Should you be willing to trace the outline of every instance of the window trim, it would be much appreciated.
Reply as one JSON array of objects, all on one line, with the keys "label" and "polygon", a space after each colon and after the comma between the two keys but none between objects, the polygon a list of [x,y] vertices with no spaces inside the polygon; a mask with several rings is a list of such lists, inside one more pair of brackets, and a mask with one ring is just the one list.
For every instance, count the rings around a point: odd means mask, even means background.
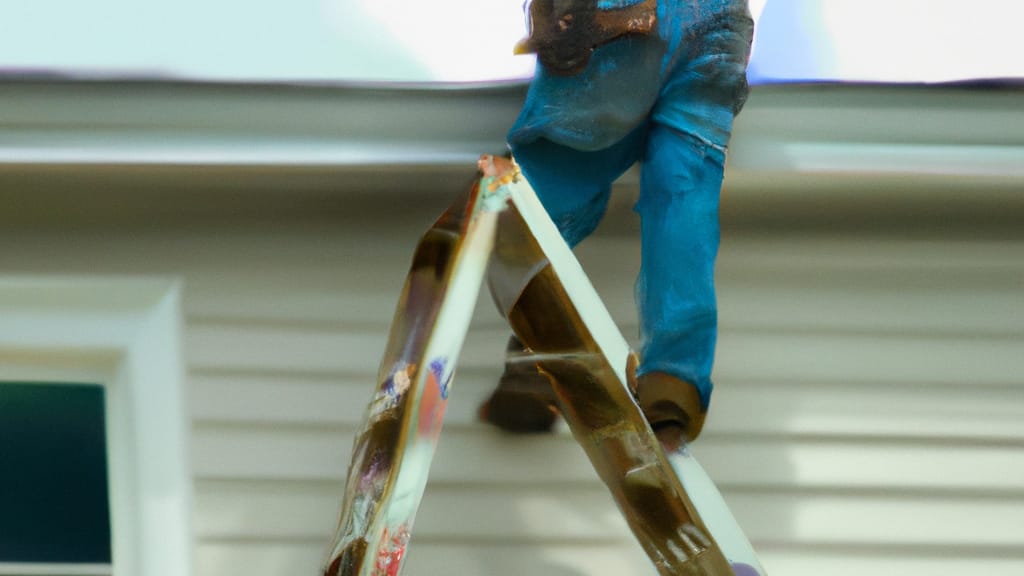
[{"label": "window trim", "polygon": [[[0,357],[6,379],[28,382],[81,381],[105,385],[112,550],[110,573],[115,575],[186,576],[193,573],[192,486],[188,456],[188,419],[186,409],[179,281],[167,279],[17,276],[4,276],[0,278]],[[80,572],[75,565],[60,565],[54,574],[96,574],[101,565]],[[0,572],[35,573],[47,567],[7,565]]]}]

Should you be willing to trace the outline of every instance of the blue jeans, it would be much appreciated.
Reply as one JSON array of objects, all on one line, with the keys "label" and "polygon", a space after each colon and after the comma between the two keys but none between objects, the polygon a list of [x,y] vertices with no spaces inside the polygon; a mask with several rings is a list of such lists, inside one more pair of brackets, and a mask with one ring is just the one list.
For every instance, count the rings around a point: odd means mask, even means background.
[{"label": "blue jeans", "polygon": [[641,161],[641,195],[635,208],[641,217],[642,265],[636,288],[642,339],[640,374],[655,371],[665,372],[696,385],[706,409],[712,392],[711,374],[717,330],[717,316],[713,272],[719,242],[718,205],[726,151],[734,117],[748,94],[745,72],[753,28],[745,0],[660,0],[658,10],[658,35],[623,38],[596,50],[587,68],[577,76],[553,76],[539,66],[520,115],[508,138],[519,165],[568,243],[575,246],[595,229],[605,211],[613,181],[634,163]]}]

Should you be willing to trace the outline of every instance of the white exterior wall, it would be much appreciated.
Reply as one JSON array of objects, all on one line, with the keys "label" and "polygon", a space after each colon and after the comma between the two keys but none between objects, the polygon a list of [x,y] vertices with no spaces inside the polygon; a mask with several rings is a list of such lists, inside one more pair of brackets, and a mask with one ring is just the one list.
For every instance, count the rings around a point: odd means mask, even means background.
[{"label": "white exterior wall", "polygon": [[[866,209],[882,222],[858,228],[809,225],[803,213],[772,215],[774,226],[727,228],[718,270],[721,328],[712,416],[695,450],[723,491],[773,576],[1020,574],[1024,572],[1024,230],[1003,225],[1000,235],[947,214],[956,231],[946,235],[935,222],[918,234],[912,217],[893,217],[876,196]],[[235,190],[193,188],[204,176],[160,176],[160,192],[149,191],[145,167],[117,175],[119,192],[107,194],[103,178],[61,176],[59,169],[46,173],[48,185],[66,190],[39,200],[31,177],[3,173],[0,269],[5,274],[113,275],[175,277],[182,279],[198,576],[315,574],[334,526],[350,447],[372,388],[385,336],[415,241],[444,203],[445,196],[413,201],[394,194],[351,203],[343,193],[237,194]],[[474,411],[498,376],[507,329],[483,298],[457,372],[444,434],[414,534],[406,574],[429,576],[513,575],[592,576],[654,573],[569,433],[525,438],[504,436],[475,422]],[[631,294],[638,253],[635,234],[609,228],[580,247],[584,264],[627,336],[637,332]],[[754,175],[743,173],[742,199],[762,208]],[[268,172],[276,187],[287,188],[287,169]],[[616,201],[612,220],[622,220],[629,200]],[[922,215],[936,209],[936,202],[923,201]]]},{"label": "white exterior wall", "polygon": [[[1024,567],[1024,308],[1021,304],[1024,243],[833,237],[726,236],[720,266],[722,326],[713,414],[696,451],[723,491],[774,575],[1019,573]],[[350,445],[374,382],[376,366],[415,239],[430,217],[361,221],[356,211],[319,222],[198,225],[180,222],[122,230],[4,232],[4,270],[30,273],[179,276],[183,278],[199,576],[314,574],[335,521]],[[480,307],[454,385],[449,415],[407,563],[408,574],[653,574],[569,433],[525,438],[503,436],[475,422],[473,412],[498,374],[506,330],[485,299]],[[627,333],[636,333],[630,293],[637,249],[633,235],[606,234],[586,243],[581,251],[588,270]]]}]

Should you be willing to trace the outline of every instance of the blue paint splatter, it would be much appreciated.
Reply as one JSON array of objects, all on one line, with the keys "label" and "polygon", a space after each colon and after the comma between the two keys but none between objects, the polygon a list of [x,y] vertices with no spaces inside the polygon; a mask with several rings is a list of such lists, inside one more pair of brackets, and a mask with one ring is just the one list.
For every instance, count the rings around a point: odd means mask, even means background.
[{"label": "blue paint splatter", "polygon": [[761,576],[759,572],[754,568],[746,564],[740,563],[734,563],[731,565],[736,576]]},{"label": "blue paint splatter", "polygon": [[380,403],[386,408],[395,406],[407,392],[410,385],[409,378],[409,366],[402,363],[396,363],[390,373],[381,386],[381,390],[375,398],[375,402]]},{"label": "blue paint splatter", "polygon": [[449,385],[453,374],[447,372],[447,358],[434,359],[430,364],[430,369],[439,385],[442,399],[447,400],[448,396]]}]

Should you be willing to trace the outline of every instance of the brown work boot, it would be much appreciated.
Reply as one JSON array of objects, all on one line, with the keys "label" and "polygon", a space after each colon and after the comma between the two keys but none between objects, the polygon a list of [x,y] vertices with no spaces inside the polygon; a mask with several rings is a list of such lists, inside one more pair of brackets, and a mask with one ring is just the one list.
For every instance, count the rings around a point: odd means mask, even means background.
[{"label": "brown work boot", "polygon": [[528,352],[522,342],[513,335],[509,340],[505,369],[496,388],[488,399],[479,408],[478,415],[480,419],[508,432],[517,433],[543,433],[551,431],[558,417],[558,412],[552,387],[547,377],[539,371],[535,363],[521,360],[517,361],[517,356],[525,356]]},{"label": "brown work boot", "polygon": [[638,402],[653,430],[666,448],[677,449],[683,442],[691,442],[699,436],[705,421],[706,411],[702,409],[699,393],[694,385],[663,372],[651,372],[635,378],[631,384]]}]

